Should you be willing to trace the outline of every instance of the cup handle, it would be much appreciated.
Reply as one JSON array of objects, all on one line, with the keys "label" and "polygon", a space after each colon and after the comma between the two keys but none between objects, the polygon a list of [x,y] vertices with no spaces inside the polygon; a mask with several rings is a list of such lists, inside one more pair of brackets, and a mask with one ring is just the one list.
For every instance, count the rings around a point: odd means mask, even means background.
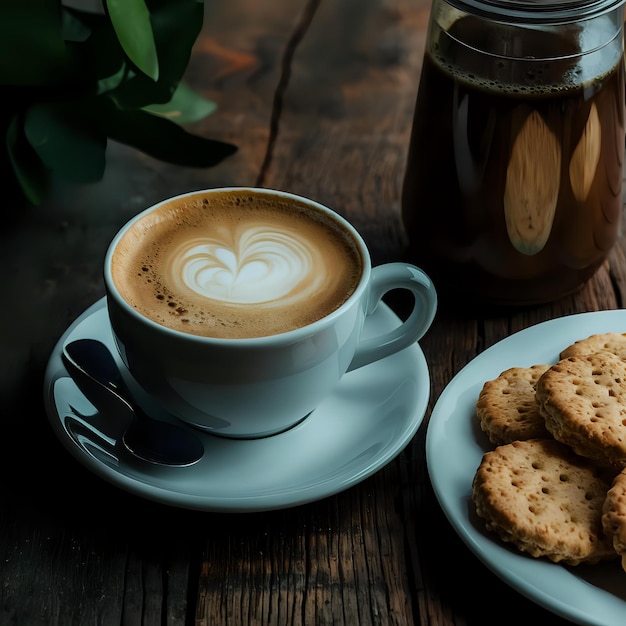
[{"label": "cup handle", "polygon": [[432,281],[421,269],[409,264],[396,262],[380,265],[372,269],[369,299],[367,306],[366,315],[372,314],[385,294],[394,289],[406,289],[412,292],[414,299],[413,309],[408,318],[398,327],[390,332],[360,341],[354,356],[347,371],[353,370],[388,356],[405,348],[417,341],[424,335],[431,325],[437,309],[437,295]]}]

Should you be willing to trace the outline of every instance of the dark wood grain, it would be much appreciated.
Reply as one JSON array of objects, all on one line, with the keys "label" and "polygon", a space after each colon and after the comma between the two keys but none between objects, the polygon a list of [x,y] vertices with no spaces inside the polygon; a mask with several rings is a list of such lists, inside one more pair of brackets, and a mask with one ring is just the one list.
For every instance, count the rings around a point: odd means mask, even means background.
[{"label": "dark wood grain", "polygon": [[[579,293],[554,304],[522,310],[467,314],[461,306],[439,310],[434,326],[421,342],[431,373],[431,401],[423,424],[413,441],[394,461],[358,486],[318,502],[286,510],[246,514],[216,514],[182,510],[136,498],[100,480],[68,456],[49,428],[42,401],[43,372],[53,346],[70,323],[104,293],[101,270],[105,249],[118,228],[141,209],[162,198],[193,189],[231,185],[256,185],[288,190],[321,201],[349,218],[361,230],[376,263],[402,258],[405,242],[400,220],[400,190],[430,7],[428,0],[278,0],[274,2],[232,1],[206,3],[206,20],[186,76],[191,84],[218,104],[218,111],[191,130],[237,144],[239,152],[218,167],[208,170],[185,169],[157,162],[122,145],[110,144],[106,174],[101,183],[84,187],[59,186],[43,207],[3,206],[8,225],[0,232],[0,266],[3,294],[0,322],[0,390],[3,451],[0,457],[0,624],[36,625],[131,624],[212,625],[233,624],[486,625],[503,623],[501,611],[488,597],[507,607],[506,624],[565,623],[505,585],[472,555],[446,521],[430,486],[424,452],[426,428],[434,402],[453,376],[479,353],[514,332],[550,318],[584,311],[623,308],[626,291],[626,244],[621,241],[597,276]],[[401,316],[405,303],[391,297],[390,302]]]}]

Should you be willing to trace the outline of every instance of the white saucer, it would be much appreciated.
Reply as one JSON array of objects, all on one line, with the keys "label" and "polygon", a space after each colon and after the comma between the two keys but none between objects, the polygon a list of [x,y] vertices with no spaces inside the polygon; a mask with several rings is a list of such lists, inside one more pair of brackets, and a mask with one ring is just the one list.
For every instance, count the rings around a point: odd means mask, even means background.
[{"label": "white saucer", "polygon": [[426,451],[428,470],[435,493],[448,519],[462,540],[494,573],[516,590],[545,608],[576,623],[599,626],[623,626],[626,622],[626,575],[620,566],[620,559],[595,565],[581,565],[569,567],[525,555],[499,541],[493,533],[486,532],[484,522],[477,518],[471,498],[473,478],[484,452],[493,447],[481,431],[475,416],[475,404],[484,382],[494,378],[510,367],[557,362],[560,351],[575,341],[593,334],[612,332],[626,333],[626,310],[615,310],[571,315],[535,325],[512,335],[487,349],[467,365],[452,379],[435,404],[429,423],[426,438]]},{"label": "white saucer", "polygon": [[[61,360],[62,345],[81,337],[101,340],[117,358],[109,325],[104,297],[86,310],[68,329],[55,346],[47,367],[44,387],[46,408],[53,430],[70,453],[81,463],[100,477],[132,493],[158,502],[197,510],[243,512],[279,509],[311,502],[345,490],[370,476],[397,456],[411,440],[423,420],[429,398],[430,380],[425,357],[417,343],[395,355],[346,374],[333,394],[305,420],[287,432],[263,439],[249,440],[233,440],[200,433],[205,447],[205,455],[198,463],[189,467],[164,467],[118,459],[97,442],[97,438],[75,430],[72,425],[75,421],[66,419],[77,411],[84,415],[94,414],[95,410],[71,379]],[[399,319],[382,303],[366,323],[365,335],[376,334],[399,325]],[[154,410],[153,416],[172,422],[175,418]]]}]

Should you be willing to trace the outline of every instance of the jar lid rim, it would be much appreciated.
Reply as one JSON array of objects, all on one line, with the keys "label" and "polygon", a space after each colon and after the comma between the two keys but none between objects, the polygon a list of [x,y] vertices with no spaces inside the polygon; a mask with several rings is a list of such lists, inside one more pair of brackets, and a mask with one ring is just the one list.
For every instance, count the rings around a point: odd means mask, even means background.
[{"label": "jar lid rim", "polygon": [[454,7],[488,18],[505,18],[522,22],[536,23],[581,21],[579,20],[591,18],[611,11],[623,5],[626,0],[448,0]]}]

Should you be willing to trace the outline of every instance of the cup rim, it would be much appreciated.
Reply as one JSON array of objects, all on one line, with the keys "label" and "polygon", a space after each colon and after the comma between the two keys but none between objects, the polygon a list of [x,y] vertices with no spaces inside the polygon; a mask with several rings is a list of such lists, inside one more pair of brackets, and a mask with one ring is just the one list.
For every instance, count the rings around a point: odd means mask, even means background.
[{"label": "cup rim", "polygon": [[[244,186],[229,186],[195,190],[162,199],[136,214],[120,227],[107,247],[104,263],[104,278],[107,300],[111,298],[127,313],[147,326],[174,338],[195,343],[207,343],[219,345],[234,345],[261,346],[278,341],[292,341],[313,334],[328,325],[332,325],[335,319],[359,300],[369,281],[372,267],[370,253],[363,238],[354,226],[344,217],[328,207],[314,200],[293,193],[275,189]],[[279,333],[257,337],[227,338],[193,334],[174,329],[159,323],[142,314],[124,299],[115,285],[111,270],[111,263],[114,252],[119,242],[124,235],[136,222],[165,204],[188,197],[217,193],[229,192],[250,192],[267,196],[276,196],[297,201],[329,215],[351,234],[357,245],[362,262],[361,275],[358,283],[352,294],[338,307],[323,317],[306,325]]]}]

